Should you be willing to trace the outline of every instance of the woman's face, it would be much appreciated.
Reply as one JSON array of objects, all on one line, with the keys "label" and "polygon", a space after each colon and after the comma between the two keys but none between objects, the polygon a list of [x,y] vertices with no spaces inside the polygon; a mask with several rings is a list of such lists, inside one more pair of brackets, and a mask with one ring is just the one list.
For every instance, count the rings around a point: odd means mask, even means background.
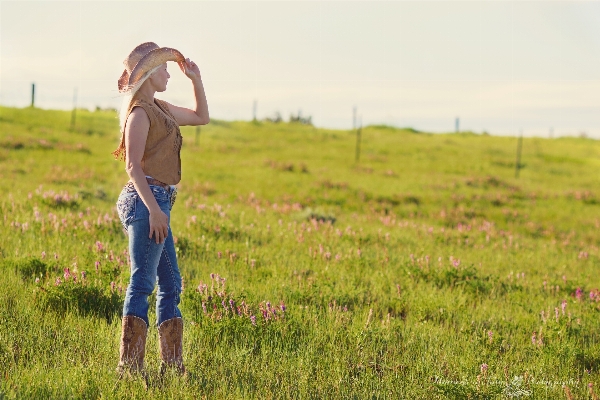
[{"label": "woman's face", "polygon": [[159,69],[154,72],[150,78],[152,81],[154,87],[157,92],[162,92],[166,90],[167,83],[170,76],[167,70],[167,64],[165,63],[159,67]]}]

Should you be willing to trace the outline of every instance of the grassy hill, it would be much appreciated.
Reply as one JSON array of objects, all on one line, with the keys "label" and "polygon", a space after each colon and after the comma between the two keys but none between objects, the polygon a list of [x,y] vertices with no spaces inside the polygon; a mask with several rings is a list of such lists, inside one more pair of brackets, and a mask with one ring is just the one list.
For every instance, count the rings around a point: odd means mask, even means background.
[{"label": "grassy hill", "polygon": [[171,375],[158,385],[157,328],[150,328],[146,359],[152,385],[146,392],[140,379],[117,381],[114,369],[117,363],[123,293],[129,277],[126,239],[115,211],[116,197],[127,180],[124,165],[109,154],[119,144],[118,120],[113,112],[78,110],[76,129],[70,130],[70,112],[0,107],[0,225],[4,233],[0,246],[0,398],[409,398],[492,398],[517,394],[534,398],[587,398],[600,378],[599,308],[600,143],[593,140],[524,138],[521,175],[515,179],[516,138],[463,134],[438,135],[381,126],[363,128],[360,161],[355,163],[355,133],[286,123],[214,121],[201,129],[183,127],[182,180],[171,220],[185,286],[181,307],[185,318],[184,355],[190,374],[185,380]]}]

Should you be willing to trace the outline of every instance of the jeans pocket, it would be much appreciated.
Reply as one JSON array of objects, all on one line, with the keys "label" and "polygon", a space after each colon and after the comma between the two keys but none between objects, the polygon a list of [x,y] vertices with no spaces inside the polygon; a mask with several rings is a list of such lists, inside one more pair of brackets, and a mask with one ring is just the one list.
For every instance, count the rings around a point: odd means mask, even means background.
[{"label": "jeans pocket", "polygon": [[119,196],[117,203],[117,211],[121,222],[126,231],[128,226],[132,222],[135,217],[136,206],[137,198],[138,197],[136,193],[129,193]]}]

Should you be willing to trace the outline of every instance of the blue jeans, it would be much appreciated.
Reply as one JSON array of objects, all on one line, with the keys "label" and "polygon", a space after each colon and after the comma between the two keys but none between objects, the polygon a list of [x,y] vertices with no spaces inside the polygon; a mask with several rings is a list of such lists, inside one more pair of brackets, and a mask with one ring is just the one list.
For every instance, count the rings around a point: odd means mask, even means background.
[{"label": "blue jeans", "polygon": [[[129,252],[131,260],[131,275],[125,298],[123,312],[124,316],[131,315],[142,318],[149,327],[148,312],[148,296],[153,292],[156,282],[158,286],[156,303],[157,325],[174,317],[181,317],[179,307],[182,282],[177,262],[173,237],[169,224],[168,235],[163,243],[157,244],[154,236],[149,238],[150,227],[149,220],[149,211],[132,184],[128,183],[123,189],[117,201],[117,208],[120,219],[129,236]],[[165,189],[159,186],[150,185],[151,190],[161,210],[170,218],[170,213],[174,200],[176,191]]]}]

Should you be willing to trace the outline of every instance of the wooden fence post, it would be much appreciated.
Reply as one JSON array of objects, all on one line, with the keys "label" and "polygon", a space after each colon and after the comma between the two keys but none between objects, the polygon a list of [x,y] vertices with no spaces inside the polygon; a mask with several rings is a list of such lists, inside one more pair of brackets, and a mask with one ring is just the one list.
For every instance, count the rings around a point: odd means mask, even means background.
[{"label": "wooden fence post", "polygon": [[356,145],[355,158],[355,162],[358,163],[359,162],[360,154],[361,135],[362,125],[362,117],[361,115],[359,125],[356,134]]},{"label": "wooden fence post", "polygon": [[521,166],[521,153],[522,151],[523,133],[521,129],[520,134],[518,139],[517,150],[516,161],[515,178],[519,178],[519,173]]}]

